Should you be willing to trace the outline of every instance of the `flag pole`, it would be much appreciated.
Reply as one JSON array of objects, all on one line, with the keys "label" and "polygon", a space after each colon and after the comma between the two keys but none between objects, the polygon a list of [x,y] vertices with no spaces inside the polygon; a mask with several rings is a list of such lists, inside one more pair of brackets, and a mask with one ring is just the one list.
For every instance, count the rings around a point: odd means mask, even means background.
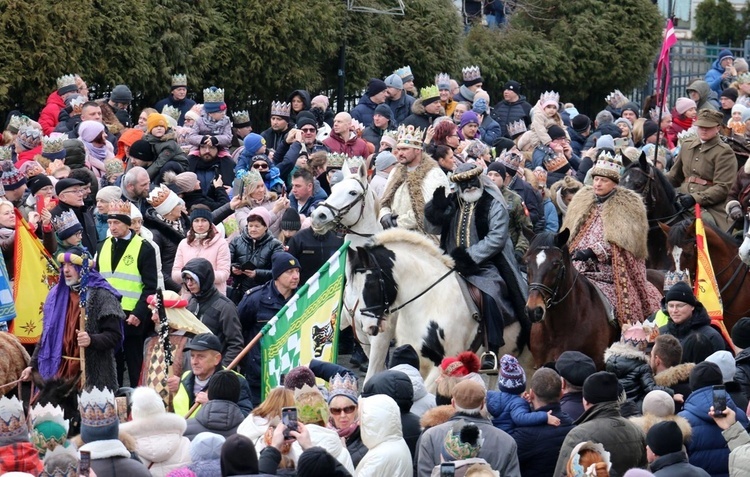
[{"label": "flag pole", "polygon": [[657,93],[657,99],[656,104],[659,109],[656,141],[654,151],[654,164],[657,160],[659,147],[662,133],[661,124],[663,117],[663,111],[666,104],[667,90],[670,81],[670,65],[671,59],[669,53],[670,49],[676,41],[674,37],[674,27],[671,19],[667,19],[665,27],[665,33],[659,58],[657,62],[657,83],[660,87]]}]

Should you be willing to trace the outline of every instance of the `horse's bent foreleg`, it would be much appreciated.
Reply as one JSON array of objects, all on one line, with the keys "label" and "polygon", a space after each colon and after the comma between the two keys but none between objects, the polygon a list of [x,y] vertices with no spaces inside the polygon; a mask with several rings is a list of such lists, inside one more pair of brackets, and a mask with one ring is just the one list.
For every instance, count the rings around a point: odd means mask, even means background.
[{"label": "horse's bent foreleg", "polygon": [[440,367],[433,366],[431,370],[428,372],[427,376],[424,381],[426,390],[430,393],[436,394],[437,380],[439,378],[441,371]]}]

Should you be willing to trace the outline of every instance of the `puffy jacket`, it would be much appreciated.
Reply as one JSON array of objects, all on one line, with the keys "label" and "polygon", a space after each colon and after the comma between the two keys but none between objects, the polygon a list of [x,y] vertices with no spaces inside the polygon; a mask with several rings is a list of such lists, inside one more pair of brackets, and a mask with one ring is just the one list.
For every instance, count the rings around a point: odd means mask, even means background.
[{"label": "puffy jacket", "polygon": [[[721,59],[724,58],[733,56],[730,50],[724,49],[719,52],[718,58],[712,62],[711,68],[707,71],[704,78],[711,89],[718,94],[720,94],[724,88],[724,79],[722,76],[726,70],[721,64]],[[726,80],[726,84],[730,83]]]},{"label": "puffy jacket", "polygon": [[407,375],[411,381],[413,390],[413,403],[410,409],[410,412],[420,417],[428,410],[436,407],[436,400],[435,395],[427,392],[423,378],[420,373],[419,370],[408,364],[400,364],[389,369],[395,371],[399,371]]},{"label": "puffy jacket", "polygon": [[[183,234],[169,225],[158,217],[154,209],[150,206],[144,214],[144,227],[146,227],[153,233],[153,240],[158,247],[161,258],[162,270],[168,272],[164,277],[166,287],[171,290],[179,293],[181,289],[181,285],[171,279],[171,272],[178,246],[184,238]],[[189,222],[185,214],[181,220],[183,220],[183,226],[189,228]]]},{"label": "puffy jacket", "polygon": [[537,412],[531,411],[529,403],[520,396],[501,391],[488,391],[486,399],[487,410],[493,416],[492,421],[494,426],[504,431],[509,433],[519,426],[537,426],[546,424],[547,420],[547,416],[546,412]]},{"label": "puffy jacket", "polygon": [[[231,262],[229,246],[223,235],[211,223],[210,227],[213,229],[214,235],[210,240],[204,241],[196,239],[190,245],[187,238],[183,239],[178,246],[175,256],[171,271],[172,280],[179,284],[182,284],[182,270],[189,261],[194,258],[203,258],[209,261],[213,266],[214,279],[213,282],[216,288],[221,294],[226,295],[227,281],[229,277]],[[185,292],[182,297],[189,298],[189,292]]]},{"label": "puffy jacket", "polygon": [[523,201],[529,213],[529,217],[533,225],[533,229],[535,233],[542,232],[545,228],[545,221],[541,195],[527,182],[516,175],[511,181],[508,187],[519,195]]},{"label": "puffy jacket", "polygon": [[170,127],[161,138],[157,138],[150,134],[145,134],[142,139],[147,141],[151,146],[156,158],[152,164],[148,166],[147,171],[153,184],[160,184],[163,180],[164,172],[171,171],[177,174],[187,171],[189,166],[187,157],[176,141],[174,132]]},{"label": "puffy jacket", "polygon": [[140,459],[150,470],[152,476],[165,476],[172,470],[186,466],[192,462],[190,454],[190,440],[183,436],[187,425],[185,420],[182,416],[172,413],[162,412],[120,424],[120,430],[128,433],[136,440],[137,452]]},{"label": "puffy jacket", "polygon": [[359,401],[360,417],[360,429],[362,441],[369,450],[356,468],[356,477],[378,477],[382,476],[397,477],[411,477],[413,473],[412,455],[402,436],[401,424],[399,407],[393,399],[384,395],[375,395],[371,397],[363,398]]},{"label": "puffy jacket", "polygon": [[377,106],[367,95],[363,95],[356,106],[350,112],[352,118],[362,123],[365,127],[370,126],[373,122],[374,111]]},{"label": "puffy jacket", "polygon": [[354,133],[350,132],[350,137],[345,139],[334,132],[331,133],[327,139],[323,141],[324,145],[329,148],[332,153],[340,153],[352,157],[359,156],[365,158],[369,155],[366,141],[363,140]]},{"label": "puffy jacket", "polygon": [[61,96],[55,90],[48,96],[46,104],[40,113],[38,121],[42,128],[43,133],[48,136],[53,132],[58,123],[60,111],[65,108],[65,103]]},{"label": "puffy jacket", "polygon": [[525,96],[519,96],[518,100],[512,103],[505,100],[498,102],[491,111],[491,116],[500,125],[502,136],[509,138],[511,137],[507,130],[508,125],[519,120],[523,120],[527,127],[530,125],[530,114],[532,107],[526,100]]},{"label": "puffy jacket", "polygon": [[667,324],[659,329],[659,334],[667,334],[675,336],[684,347],[686,339],[692,334],[698,333],[703,335],[708,339],[712,346],[712,352],[718,351],[727,349],[725,343],[719,332],[711,326],[711,320],[704,306],[699,302],[694,309],[693,314],[687,321],[680,324],[675,324],[670,318]]},{"label": "puffy jacket", "polygon": [[228,437],[236,433],[238,427],[245,418],[239,406],[234,402],[223,400],[211,400],[201,407],[193,418],[187,419],[187,428],[184,435],[191,440],[197,435],[202,432],[209,432]]},{"label": "puffy jacket", "polygon": [[[688,420],[692,429],[692,438],[687,444],[687,452],[692,464],[702,468],[714,477],[728,476],[728,461],[730,451],[720,429],[708,414],[710,408],[713,404],[713,395],[711,385],[693,391],[685,402],[683,410],[678,414]],[[736,412],[736,419],[743,427],[747,428],[748,420],[743,410],[737,408],[731,396],[727,396],[727,406]]]},{"label": "puffy jacket", "polygon": [[226,116],[217,121],[210,118],[205,110],[195,122],[190,132],[187,137],[187,142],[197,149],[203,141],[204,136],[208,135],[216,138],[218,142],[218,147],[227,148],[231,146],[232,136],[231,128],[232,124],[230,117]]},{"label": "puffy jacket", "polygon": [[573,427],[573,419],[562,411],[559,403],[539,407],[536,411],[547,413],[549,411],[561,421],[560,426],[550,426],[545,423],[537,426],[526,426],[516,427],[511,434],[518,446],[518,457],[522,477],[530,477],[551,475],[554,470],[558,453],[566,436]]},{"label": "puffy jacket", "polygon": [[327,198],[327,194],[322,188],[317,180],[314,180],[313,195],[306,201],[304,205],[300,208],[297,198],[293,194],[289,196],[290,206],[293,210],[297,210],[299,214],[309,217],[317,206]]},{"label": "puffy jacket", "polygon": [[188,262],[183,269],[191,272],[199,277],[201,286],[199,293],[192,296],[188,304],[188,310],[195,314],[223,344],[222,357],[222,362],[225,366],[232,362],[244,347],[241,328],[235,305],[224,295],[219,292],[214,285],[214,278],[213,265],[207,260],[203,258],[195,258]]},{"label": "puffy jacket", "polygon": [[673,391],[666,387],[657,386],[654,380],[648,357],[641,351],[627,344],[617,342],[613,344],[606,350],[604,355],[606,370],[615,374],[626,392],[628,400],[636,403],[639,409],[644,396],[653,390],[662,390],[672,395]]},{"label": "puffy jacket", "polygon": [[498,122],[493,119],[490,115],[485,115],[479,128],[480,136],[482,141],[488,145],[493,146],[498,139],[502,137],[501,128]]},{"label": "puffy jacket", "polygon": [[396,127],[400,124],[411,114],[413,105],[416,100],[403,90],[401,96],[398,100],[389,100],[385,102],[390,108],[392,112],[392,117],[391,126]]},{"label": "puffy jacket", "polygon": [[750,475],[750,444],[750,436],[739,422],[735,422],[730,428],[722,432],[723,435],[731,451],[729,459],[729,467],[730,475],[735,476],[746,475]]},{"label": "puffy jacket", "polygon": [[250,237],[246,227],[240,230],[240,234],[230,241],[229,248],[231,263],[241,265],[248,261],[255,265],[256,278],[251,278],[243,274],[237,275],[232,275],[234,288],[232,298],[235,303],[239,302],[246,291],[256,286],[261,285],[271,280],[271,259],[274,254],[284,250],[283,245],[267,231],[260,239],[256,240]]},{"label": "puffy jacket", "polygon": [[[343,444],[341,439],[336,431],[331,429],[314,424],[308,424],[306,427],[310,434],[310,438],[313,446],[321,447],[334,457],[351,475],[354,475],[354,467],[349,453],[347,449]],[[296,467],[299,457],[303,452],[298,442],[293,442],[289,455],[293,460]]]},{"label": "puffy jacket", "polygon": [[734,380],[738,385],[739,383],[742,392],[749,401],[750,399],[750,348],[741,351],[735,358],[736,368],[736,372]]},{"label": "puffy jacket", "polygon": [[[695,365],[694,363],[683,363],[664,370],[654,375],[654,381],[659,386],[664,386],[672,389],[675,394],[681,394],[684,402],[692,392],[689,382],[689,375]],[[675,402],[675,412],[682,410],[682,403]]]}]

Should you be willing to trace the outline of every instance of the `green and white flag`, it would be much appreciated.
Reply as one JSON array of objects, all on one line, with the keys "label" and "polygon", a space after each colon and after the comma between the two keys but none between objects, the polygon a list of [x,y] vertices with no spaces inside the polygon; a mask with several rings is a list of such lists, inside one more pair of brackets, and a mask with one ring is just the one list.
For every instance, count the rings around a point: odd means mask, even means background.
[{"label": "green and white flag", "polygon": [[262,382],[262,395],[264,399],[272,389],[280,385],[281,377],[297,366],[309,364],[312,358],[336,363],[338,346],[339,324],[345,276],[346,256],[349,245],[348,240],[297,292],[287,303],[261,330]]}]

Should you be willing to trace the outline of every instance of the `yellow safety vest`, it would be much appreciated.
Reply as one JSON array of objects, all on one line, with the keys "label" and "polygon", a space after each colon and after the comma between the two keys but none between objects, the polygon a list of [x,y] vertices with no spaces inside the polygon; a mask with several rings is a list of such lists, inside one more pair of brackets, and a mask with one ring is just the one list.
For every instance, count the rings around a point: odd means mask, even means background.
[{"label": "yellow safety vest", "polygon": [[112,269],[112,250],[113,246],[112,237],[107,238],[103,244],[99,258],[99,266],[100,274],[106,279],[108,283],[122,295],[121,304],[123,310],[128,311],[134,310],[144,287],[138,268],[138,259],[143,241],[140,236],[134,235],[130,241],[114,272]]},{"label": "yellow safety vest", "polygon": [[653,322],[660,328],[668,324],[669,316],[660,309],[655,313],[655,316]]}]

